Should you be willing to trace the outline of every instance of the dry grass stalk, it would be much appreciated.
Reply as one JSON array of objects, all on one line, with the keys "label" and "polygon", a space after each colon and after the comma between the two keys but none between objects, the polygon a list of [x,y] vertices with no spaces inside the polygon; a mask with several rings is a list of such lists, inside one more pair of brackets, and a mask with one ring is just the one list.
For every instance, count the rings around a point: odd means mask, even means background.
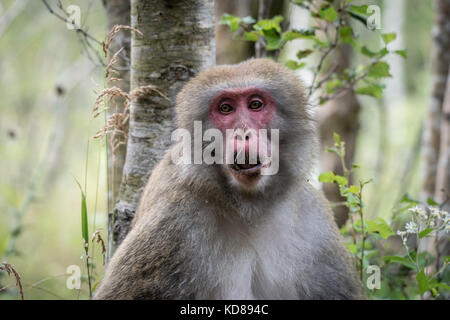
[{"label": "dry grass stalk", "polygon": [[108,64],[105,69],[105,78],[108,78],[111,72],[112,73],[118,74],[118,72],[117,71],[112,69],[113,65],[117,62],[117,58],[119,54],[123,51],[124,48],[122,47],[115,53],[114,54],[111,58]]},{"label": "dry grass stalk", "polygon": [[[117,105],[114,105],[116,112],[113,113],[107,118],[105,126],[97,132],[94,138],[99,138],[109,134],[110,136],[110,147],[113,154],[122,145],[126,144],[128,136],[128,129],[129,111],[131,103],[136,99],[144,95],[156,93],[168,101],[170,101],[170,99],[153,85],[148,85],[136,88],[129,93],[124,92],[120,88],[116,87],[107,88],[100,92],[96,99],[93,110],[95,118],[96,117],[108,109],[104,104],[106,103],[105,98],[110,98],[106,101],[111,101],[115,97],[122,97],[124,100],[124,107],[122,111],[118,112],[119,109]],[[103,108],[99,108],[103,105]]]},{"label": "dry grass stalk", "polygon": [[10,277],[12,273],[14,276],[16,281],[16,285],[18,288],[20,293],[21,299],[22,300],[24,300],[23,287],[22,289],[21,277],[11,264],[4,262],[2,262],[0,266],[0,271],[5,271]]},{"label": "dry grass stalk", "polygon": [[100,229],[99,229],[94,232],[94,233],[91,240],[93,242],[95,241],[101,245],[103,260],[103,265],[105,265],[106,251],[106,247],[103,238],[102,238],[100,233]]},{"label": "dry grass stalk", "polygon": [[110,45],[116,34],[121,30],[129,30],[137,33],[143,36],[142,32],[141,32],[137,29],[130,26],[120,25],[115,25],[106,37],[105,41],[103,43],[103,51],[106,57],[109,50]]}]

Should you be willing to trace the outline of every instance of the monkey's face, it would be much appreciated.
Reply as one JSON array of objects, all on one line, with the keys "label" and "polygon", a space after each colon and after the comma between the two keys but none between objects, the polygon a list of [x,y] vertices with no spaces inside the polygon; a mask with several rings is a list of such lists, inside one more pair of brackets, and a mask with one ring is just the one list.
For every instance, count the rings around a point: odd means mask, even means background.
[{"label": "monkey's face", "polygon": [[272,150],[270,132],[269,128],[274,118],[276,110],[276,104],[270,93],[264,89],[253,86],[253,87],[226,89],[217,93],[213,98],[209,108],[209,119],[213,126],[222,132],[225,142],[224,163],[223,168],[225,172],[235,184],[246,189],[256,188],[259,184],[263,184],[262,179],[267,179],[268,169],[272,167],[272,154],[276,150]]},{"label": "monkey's face", "polygon": [[[194,164],[200,163],[206,165],[224,175],[229,183],[239,191],[249,191],[256,194],[267,193],[275,194],[282,193],[296,180],[300,180],[308,175],[311,170],[317,144],[314,124],[307,109],[304,86],[294,73],[285,67],[267,59],[252,59],[236,65],[216,66],[203,71],[189,81],[178,95],[176,100],[177,128],[185,131],[195,138],[186,140],[188,147],[194,145]],[[204,137],[201,130],[205,131]]]}]

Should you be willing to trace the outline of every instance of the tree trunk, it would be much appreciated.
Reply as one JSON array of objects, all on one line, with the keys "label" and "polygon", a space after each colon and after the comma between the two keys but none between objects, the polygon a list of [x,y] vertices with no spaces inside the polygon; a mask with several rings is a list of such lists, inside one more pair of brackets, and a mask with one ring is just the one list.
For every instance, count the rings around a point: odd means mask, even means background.
[{"label": "tree trunk", "polygon": [[[403,104],[406,96],[406,92],[404,74],[405,59],[398,55],[387,55],[386,60],[390,66],[390,72],[393,77],[385,79],[384,100],[390,108]],[[404,38],[404,25],[406,9],[406,5],[405,0],[396,0],[394,1],[385,1],[382,14],[383,20],[383,32],[395,32],[397,36],[395,42],[388,44],[390,51],[405,49]]]},{"label": "tree trunk", "polygon": [[[143,37],[133,32],[131,50],[131,90],[148,85],[154,85],[163,93],[169,96],[173,102],[176,94],[187,80],[201,70],[215,64],[214,17],[214,0],[173,1],[151,0],[131,0],[131,25],[143,33]],[[159,94],[146,94],[131,103],[129,133],[126,158],[119,198],[114,211],[114,222],[113,247],[117,247],[128,233],[130,224],[140,199],[141,193],[155,164],[160,160],[170,143],[170,139],[173,128],[173,105]]]},{"label": "tree trunk", "polygon": [[[123,48],[122,53],[118,56],[117,61],[113,66],[114,72],[107,80],[107,87],[118,87],[125,92],[129,92],[130,88],[130,50],[131,36],[130,31],[124,30],[120,30],[114,37],[109,47],[109,51],[107,59],[109,64],[114,53]],[[113,152],[110,146],[110,140],[106,136],[107,141],[108,193],[107,197],[108,201],[108,233],[109,243],[112,243],[112,234],[113,218],[112,214],[115,203],[118,198],[122,177],[123,167],[125,162],[126,148],[125,144],[121,145]],[[104,0],[103,3],[106,11],[108,32],[116,25],[130,25],[130,1],[126,0]],[[106,112],[106,117],[109,118],[116,112],[121,113],[124,107],[124,98],[117,96],[112,98],[108,103],[108,108]],[[111,76],[121,80],[111,82]],[[108,257],[113,253],[110,250]],[[111,245],[108,249],[112,249]]]},{"label": "tree trunk", "polygon": [[[423,181],[421,199],[425,200],[429,197],[434,198],[436,201],[444,203],[444,209],[449,209],[449,164],[449,133],[448,129],[449,121],[449,112],[450,94],[448,93],[450,84],[449,80],[450,50],[450,0],[434,0],[435,14],[435,19],[433,31],[433,51],[432,62],[433,66],[432,75],[432,92],[428,114],[423,135],[422,148],[422,166]],[[427,267],[427,272],[432,272],[438,269],[442,263],[443,256],[448,255],[450,251],[450,245],[447,238],[439,236],[424,238],[419,249],[421,251],[425,250],[431,253],[437,257],[435,266]]]},{"label": "tree trunk", "polygon": [[435,195],[435,200],[440,203],[444,203],[443,208],[450,213],[450,139],[450,71],[447,80],[447,85],[440,124],[440,151],[437,168]]},{"label": "tree trunk", "polygon": [[442,115],[442,109],[450,61],[450,0],[434,0],[435,10],[435,21],[433,31],[433,50],[432,63],[433,67],[432,74],[432,94],[429,106],[428,116],[425,125],[422,147],[423,166],[422,170],[423,178],[422,194],[421,198],[425,200],[429,197],[434,197],[436,186],[436,181],[437,165],[439,157],[440,139],[440,122]]},{"label": "tree trunk", "polygon": [[[233,38],[228,26],[217,24],[216,29],[216,56],[217,64],[234,64],[245,60],[255,55],[255,48],[253,42],[233,39]],[[228,1],[218,0],[216,3],[215,13],[216,11],[216,21],[220,21],[223,14],[226,13],[241,17],[250,16],[255,17],[256,15],[257,4],[255,0],[226,0]]]},{"label": "tree trunk", "polygon": [[[442,209],[450,213],[450,71],[447,80],[447,87],[444,100],[440,125],[441,127],[440,152],[437,169],[435,196],[435,200],[439,203],[443,203]],[[448,233],[443,232],[436,237],[436,269],[440,269],[444,262],[446,256],[450,255],[450,243],[448,239]]]}]

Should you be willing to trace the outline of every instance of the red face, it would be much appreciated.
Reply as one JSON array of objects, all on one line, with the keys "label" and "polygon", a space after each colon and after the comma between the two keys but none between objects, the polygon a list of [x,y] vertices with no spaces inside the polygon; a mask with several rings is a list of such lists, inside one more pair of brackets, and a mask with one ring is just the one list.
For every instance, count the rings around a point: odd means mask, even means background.
[{"label": "red face", "polygon": [[[239,182],[249,187],[254,185],[261,179],[261,168],[270,165],[261,160],[270,153],[270,144],[258,134],[260,129],[267,129],[273,118],[275,113],[275,104],[273,99],[267,91],[256,87],[244,88],[230,89],[222,91],[214,97],[210,105],[209,116],[212,123],[218,129],[227,137],[227,147],[231,145],[232,150],[226,150],[226,153],[234,155],[231,165],[227,160],[228,168],[234,178]],[[227,136],[227,130],[242,130],[243,136],[237,135],[231,137]],[[249,155],[251,150],[255,150],[257,157],[253,161]],[[237,161],[238,156],[243,160]],[[241,154],[245,151],[245,157]]]}]

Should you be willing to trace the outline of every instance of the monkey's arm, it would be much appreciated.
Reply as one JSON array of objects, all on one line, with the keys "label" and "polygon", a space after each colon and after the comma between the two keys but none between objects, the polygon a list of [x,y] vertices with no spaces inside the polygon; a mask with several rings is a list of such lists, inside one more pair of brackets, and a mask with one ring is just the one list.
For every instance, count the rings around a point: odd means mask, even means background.
[{"label": "monkey's arm", "polygon": [[169,226],[167,219],[163,218],[150,224],[143,221],[133,228],[115,253],[108,266],[103,280],[100,286],[95,292],[94,299],[164,299],[191,298],[190,293],[186,291],[182,285],[183,281],[187,276],[187,267],[183,265],[189,261],[184,249],[181,230],[176,230],[178,226],[171,221]]},{"label": "monkey's arm", "polygon": [[348,249],[345,247],[343,239],[337,226],[327,200],[318,190],[309,185],[305,185],[305,194],[301,195],[303,202],[310,208],[315,208],[309,211],[313,216],[314,222],[310,224],[316,227],[314,250],[315,261],[312,274],[313,279],[312,284],[312,299],[365,299],[364,292]]}]

